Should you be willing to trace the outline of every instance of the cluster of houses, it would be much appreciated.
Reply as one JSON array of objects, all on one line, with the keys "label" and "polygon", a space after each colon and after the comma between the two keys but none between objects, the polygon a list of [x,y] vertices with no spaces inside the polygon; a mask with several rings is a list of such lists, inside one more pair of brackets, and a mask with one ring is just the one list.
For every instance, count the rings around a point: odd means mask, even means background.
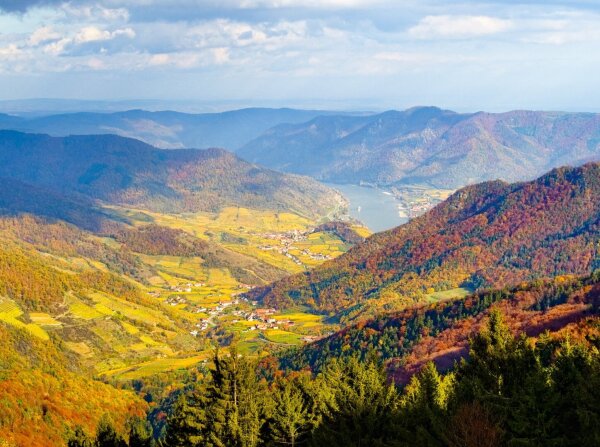
[{"label": "cluster of houses", "polygon": [[187,292],[187,293],[192,292],[192,288],[198,288],[206,286],[206,284],[204,283],[186,283],[188,284],[173,285],[169,287],[169,290],[180,293]]},{"label": "cluster of houses", "polygon": [[188,301],[183,297],[178,295],[173,295],[175,296],[170,296],[166,299],[166,303],[172,306],[174,306],[182,304],[187,304]]},{"label": "cluster of houses", "polygon": [[[262,245],[257,248],[266,251],[275,251],[287,257],[298,265],[303,265],[300,259],[289,251],[296,248],[292,245],[296,242],[307,240],[307,235],[313,231],[302,232],[298,230],[294,230],[289,232],[281,234],[273,234],[271,233],[263,235],[266,239],[276,240],[280,242],[280,246],[270,245]],[[332,259],[330,255],[316,254],[307,249],[303,249],[302,254],[314,260],[323,261]]]},{"label": "cluster of houses", "polygon": [[279,245],[262,245],[257,248],[267,251],[276,251],[289,257],[293,257],[293,255],[289,254],[289,250],[294,248],[293,245],[295,242],[304,241],[307,237],[307,233],[304,233],[298,230],[294,230],[289,232],[283,233],[268,233],[263,235],[264,238],[272,240],[279,241]]},{"label": "cluster of houses", "polygon": [[323,261],[329,260],[333,259],[333,257],[329,255],[320,254],[320,253],[315,254],[310,251],[311,250],[305,249],[301,252],[307,256],[314,260]]},{"label": "cluster of houses", "polygon": [[434,205],[434,204],[428,201],[426,202],[418,203],[414,203],[410,204],[409,213],[409,217],[413,218],[417,217],[431,209]]},{"label": "cluster of houses", "polygon": [[[282,327],[288,328],[296,323],[290,320],[279,320],[272,317],[277,311],[273,308],[260,308],[248,311],[239,309],[233,310],[230,314],[240,319],[231,320],[234,324],[242,320],[256,323],[248,327],[248,331],[274,329],[278,329]],[[193,311],[196,313],[208,313],[209,318],[201,320],[195,325],[196,329],[192,330],[189,334],[196,336],[201,332],[206,330],[212,325],[214,325],[214,319],[222,315],[227,308],[240,303],[240,300],[236,300],[228,302],[220,302],[219,305],[212,309],[202,308],[198,308]],[[258,303],[252,302],[253,306]]]},{"label": "cluster of houses", "polygon": [[[239,318],[232,321],[233,324],[243,320],[256,323],[248,327],[248,331],[288,328],[296,324],[290,320],[279,320],[273,317],[278,311],[274,308],[256,308],[249,310],[244,310],[237,308],[228,313],[229,314]],[[209,318],[201,319],[195,324],[194,329],[190,331],[190,335],[196,337],[216,324],[215,319],[225,314],[226,309],[241,304],[242,301],[255,306],[259,305],[257,301],[250,301],[246,298],[232,295],[232,301],[220,301],[214,308],[200,307],[195,308],[190,312],[198,314],[207,314]],[[190,283],[182,285],[172,286],[168,288],[170,291],[183,293],[187,292],[191,292],[193,287],[204,287],[204,283]],[[172,306],[176,306],[182,304],[188,304],[188,300],[184,297],[180,295],[171,295],[166,299],[166,303]],[[160,297],[160,292],[153,291],[148,293],[156,298]],[[252,289],[252,286],[242,284],[237,287],[243,289]],[[306,336],[307,341],[312,341],[312,337]]]},{"label": "cluster of houses", "polygon": [[255,321],[256,324],[247,329],[251,331],[255,330],[278,329],[282,326],[287,327],[293,326],[295,323],[290,320],[278,320],[272,317],[276,313],[276,309],[272,308],[261,308],[255,310],[247,315],[246,316],[246,321]]}]

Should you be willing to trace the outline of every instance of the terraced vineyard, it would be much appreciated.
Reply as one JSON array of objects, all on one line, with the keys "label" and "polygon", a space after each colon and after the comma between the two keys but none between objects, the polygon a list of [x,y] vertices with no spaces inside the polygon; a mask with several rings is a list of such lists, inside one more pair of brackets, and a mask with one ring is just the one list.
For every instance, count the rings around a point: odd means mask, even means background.
[{"label": "terraced vineyard", "polygon": [[[51,270],[74,276],[90,274],[109,275],[116,267],[109,262],[124,256],[128,263],[129,274],[119,274],[116,285],[109,280],[107,286],[89,285],[68,291],[60,303],[43,311],[25,308],[9,298],[0,298],[0,320],[24,329],[47,341],[53,333],[63,341],[63,346],[103,378],[113,380],[129,380],[192,366],[208,358],[216,345],[236,343],[241,352],[262,356],[279,349],[314,340],[334,331],[338,327],[325,323],[323,316],[310,313],[306,307],[279,313],[240,298],[241,293],[287,274],[299,272],[336,257],[348,250],[351,245],[333,232],[315,230],[316,223],[298,215],[240,208],[225,208],[220,213],[165,214],[111,207],[108,211],[118,218],[126,219],[136,231],[155,225],[208,244],[206,254],[201,256],[194,252],[187,256],[133,250],[117,237],[77,232],[70,226],[29,221],[24,226],[35,228],[35,234],[73,232],[74,250],[54,249],[52,243],[30,237],[17,243],[36,254]],[[95,251],[107,252],[110,256],[99,257],[79,248],[92,244]],[[359,238],[369,235],[367,228],[351,225]]]},{"label": "terraced vineyard", "polygon": [[[20,319],[24,314],[17,304],[11,300],[6,298],[0,298],[0,321],[4,322],[12,326],[25,329],[26,330],[33,335],[43,340],[49,340],[49,335],[43,328],[42,322],[33,320],[33,317],[29,317],[35,322],[29,323],[25,323]],[[46,315],[48,314],[37,314],[35,316]],[[49,320],[52,317],[47,316]],[[54,322],[58,323],[55,319]]]}]

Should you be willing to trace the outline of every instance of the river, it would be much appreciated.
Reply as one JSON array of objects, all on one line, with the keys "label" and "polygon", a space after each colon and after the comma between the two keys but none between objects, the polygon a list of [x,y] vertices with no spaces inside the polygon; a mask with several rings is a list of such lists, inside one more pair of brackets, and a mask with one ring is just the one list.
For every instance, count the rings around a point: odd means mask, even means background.
[{"label": "river", "polygon": [[397,226],[407,222],[408,219],[399,215],[398,205],[401,203],[395,199],[394,196],[380,189],[363,186],[344,184],[327,184],[327,186],[338,190],[347,198],[350,204],[349,209],[350,215],[364,224],[370,229],[375,232],[383,231]]}]

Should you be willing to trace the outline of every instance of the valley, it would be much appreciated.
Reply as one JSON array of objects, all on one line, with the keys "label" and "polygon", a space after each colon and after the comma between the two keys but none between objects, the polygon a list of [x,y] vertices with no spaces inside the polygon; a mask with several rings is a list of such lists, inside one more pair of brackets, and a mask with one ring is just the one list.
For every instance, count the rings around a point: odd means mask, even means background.
[{"label": "valley", "polygon": [[[133,228],[146,228],[149,224],[177,230],[227,250],[229,266],[206,257],[132,252],[139,275],[135,278],[124,276],[120,287],[138,291],[135,301],[116,290],[92,290],[84,292],[68,292],[61,304],[44,312],[33,312],[9,298],[2,298],[0,305],[0,319],[14,327],[23,328],[43,341],[59,336],[66,348],[77,356],[101,378],[114,380],[129,380],[192,366],[208,358],[216,345],[235,343],[242,352],[254,355],[264,355],[285,346],[301,344],[335,330],[338,326],[325,323],[324,318],[301,306],[282,313],[239,297],[256,286],[287,274],[306,270],[347,251],[350,245],[334,233],[315,230],[315,222],[292,213],[278,213],[240,208],[225,208],[218,213],[166,214],[110,206],[106,212],[129,221]],[[94,274],[109,271],[108,266],[95,256],[69,256],[33,245],[39,251],[39,259],[70,273]],[[111,236],[89,236],[94,242],[110,250],[121,250],[124,246]],[[348,226],[363,238],[370,233],[365,227]],[[26,218],[29,225],[48,229],[47,224]],[[24,225],[18,221],[5,221],[4,225]]]},{"label": "valley", "polygon": [[600,447],[600,76],[600,2],[473,0],[465,2],[376,0],[0,0],[0,447]]},{"label": "valley", "polygon": [[[0,371],[14,385],[29,363],[35,387],[53,382],[57,395],[42,401],[19,387],[16,403],[10,391],[0,389],[0,401],[10,402],[9,418],[0,425],[11,429],[11,441],[26,439],[31,424],[18,424],[32,411],[39,422],[32,446],[44,446],[44,439],[75,436],[72,431],[101,432],[103,399],[111,399],[120,413],[109,425],[124,433],[135,418],[145,415],[158,440],[168,436],[179,398],[197,386],[208,386],[221,356],[250,365],[271,389],[299,373],[312,383],[319,383],[319,374],[339,362],[364,362],[376,355],[381,378],[388,376],[402,386],[433,362],[441,371],[467,352],[467,339],[497,310],[503,311],[510,326],[536,336],[543,329],[558,331],[571,324],[583,324],[596,315],[595,295],[597,276],[586,277],[600,267],[598,239],[599,163],[553,169],[535,180],[513,183],[495,180],[459,188],[426,181],[370,182],[323,184],[313,178],[275,171],[246,161],[223,149],[160,149],[137,140],[111,135],[55,137],[0,129],[0,327],[11,338]],[[63,385],[96,391],[96,408],[69,417],[70,405],[81,405],[81,396],[72,395]],[[52,357],[47,366],[31,362],[31,350]],[[541,286],[548,298],[536,301],[522,295]],[[347,116],[339,122],[360,125],[368,116]],[[66,382],[55,383],[51,377],[58,369]],[[571,287],[567,296],[553,284]]]}]

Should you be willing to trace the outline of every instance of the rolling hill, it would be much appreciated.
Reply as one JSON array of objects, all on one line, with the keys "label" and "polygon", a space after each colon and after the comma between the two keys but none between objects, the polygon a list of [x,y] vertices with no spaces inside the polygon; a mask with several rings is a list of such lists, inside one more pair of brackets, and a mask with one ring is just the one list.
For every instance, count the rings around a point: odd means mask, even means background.
[{"label": "rolling hill", "polygon": [[56,194],[96,199],[106,203],[166,212],[214,211],[229,205],[283,211],[291,211],[313,217],[326,214],[344,206],[344,200],[340,195],[310,179],[293,175],[283,174],[250,164],[222,149],[163,151],[136,140],[111,135],[77,136],[61,138],[10,131],[0,131],[0,178],[27,184]]},{"label": "rolling hill", "polygon": [[502,179],[506,181],[530,180],[555,167],[566,165],[576,165],[600,159],[600,115],[589,113],[574,113],[519,111],[495,114],[482,112],[471,114],[461,114],[432,107],[418,107],[402,111],[389,111],[376,115],[355,117],[343,116],[323,116],[301,124],[282,124],[273,128],[240,149],[237,153],[243,158],[272,168],[311,176],[318,179],[335,183],[358,183],[362,181],[383,185],[425,183],[440,188],[452,189],[487,180]]},{"label": "rolling hill", "polygon": [[539,277],[567,274],[587,274],[600,266],[600,163],[591,163],[579,168],[564,168],[556,169],[532,182],[510,184],[499,181],[483,183],[463,188],[429,212],[395,229],[374,235],[345,254],[311,271],[286,278],[269,286],[253,290],[248,296],[274,306],[283,307],[305,304],[320,312],[335,314],[344,320],[436,299],[436,293],[455,290],[460,287],[467,290],[493,286],[506,286]]},{"label": "rolling hill", "polygon": [[43,133],[55,136],[113,134],[140,140],[160,148],[186,148],[223,147],[234,151],[249,141],[257,137],[270,128],[282,123],[299,123],[307,121],[317,116],[330,114],[331,112],[322,111],[287,109],[250,108],[217,113],[192,114],[169,111],[161,111],[153,112],[141,110],[129,110],[121,112],[105,113],[83,112],[52,114],[30,118],[5,115],[0,115],[0,128],[16,130],[32,133]]},{"label": "rolling hill", "polygon": [[509,326],[514,332],[536,337],[546,331],[555,332],[574,324],[583,323],[590,317],[595,318],[594,325],[598,328],[598,315],[600,311],[600,269],[594,275],[583,277],[561,276],[547,280],[539,280],[501,289],[483,291],[459,300],[451,300],[430,305],[420,305],[398,312],[394,312],[349,326],[325,338],[301,347],[282,352],[279,357],[282,368],[300,370],[309,366],[315,373],[333,358],[356,356],[364,359],[375,351],[381,359],[386,361],[388,370],[398,383],[404,384],[428,362],[434,362],[440,371],[452,369],[455,361],[465,357],[468,351],[469,339],[480,331],[492,310],[500,310]]}]

